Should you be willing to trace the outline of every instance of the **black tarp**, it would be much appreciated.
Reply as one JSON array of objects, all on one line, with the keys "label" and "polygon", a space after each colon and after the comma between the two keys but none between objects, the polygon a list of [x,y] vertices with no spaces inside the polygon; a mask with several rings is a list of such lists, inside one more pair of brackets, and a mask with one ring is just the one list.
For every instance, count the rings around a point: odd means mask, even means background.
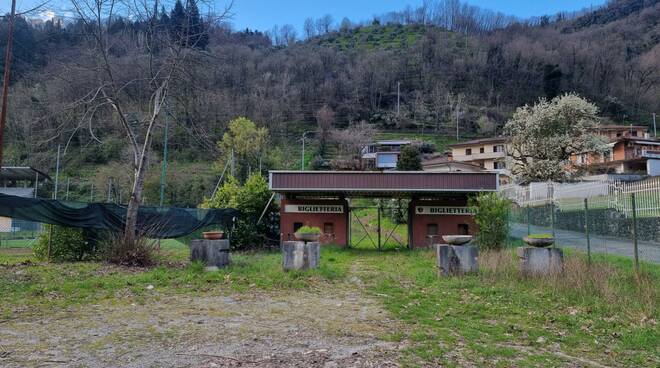
[{"label": "black tarp", "polygon": [[[123,230],[127,207],[109,203],[85,203],[22,197],[0,194],[0,216],[29,221],[79,228],[118,231]],[[138,216],[138,230],[140,234],[154,238],[174,238],[187,235],[199,229],[212,225],[216,225],[226,229],[240,213],[234,209],[200,209],[171,207],[167,208],[140,206]]]}]

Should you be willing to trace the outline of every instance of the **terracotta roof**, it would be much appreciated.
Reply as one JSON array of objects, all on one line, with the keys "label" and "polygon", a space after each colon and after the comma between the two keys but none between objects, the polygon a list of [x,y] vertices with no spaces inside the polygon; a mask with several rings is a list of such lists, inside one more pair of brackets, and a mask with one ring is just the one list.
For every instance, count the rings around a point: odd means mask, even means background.
[{"label": "terracotta roof", "polygon": [[452,162],[452,160],[450,156],[446,155],[441,155],[437,156],[434,156],[428,159],[422,161],[422,165],[426,165],[437,164],[443,163]]}]

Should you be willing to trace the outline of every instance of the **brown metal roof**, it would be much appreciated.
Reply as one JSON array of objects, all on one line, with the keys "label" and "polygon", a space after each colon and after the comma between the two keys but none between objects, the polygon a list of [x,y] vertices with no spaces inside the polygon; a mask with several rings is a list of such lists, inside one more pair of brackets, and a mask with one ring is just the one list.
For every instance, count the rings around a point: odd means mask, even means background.
[{"label": "brown metal roof", "polygon": [[369,171],[271,171],[269,182],[271,190],[282,193],[331,194],[370,196],[388,196],[394,194],[444,194],[454,192],[469,192],[494,191],[498,189],[498,179],[496,173],[449,173],[427,172],[411,172],[391,171],[387,172]]},{"label": "brown metal roof", "polygon": [[26,180],[30,181],[39,180],[51,180],[51,178],[46,174],[42,172],[31,167],[19,167],[3,166],[0,171],[0,179],[13,180]]}]

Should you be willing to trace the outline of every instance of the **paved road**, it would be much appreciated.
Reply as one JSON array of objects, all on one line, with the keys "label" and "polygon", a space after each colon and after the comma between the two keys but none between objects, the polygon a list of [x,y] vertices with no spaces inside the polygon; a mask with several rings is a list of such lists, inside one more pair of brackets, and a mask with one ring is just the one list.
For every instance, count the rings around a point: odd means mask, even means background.
[{"label": "paved road", "polygon": [[[607,237],[590,234],[591,251],[595,252],[620,255],[633,257],[633,243],[631,239]],[[584,233],[557,229],[555,230],[558,246],[575,248],[586,252],[586,238]],[[660,263],[660,244],[655,242],[639,241],[638,246],[639,256],[641,260],[645,260],[657,263]],[[520,238],[527,235],[527,224],[511,224],[511,235],[515,237]],[[531,226],[531,233],[550,233],[551,229],[547,227],[535,226]]]}]

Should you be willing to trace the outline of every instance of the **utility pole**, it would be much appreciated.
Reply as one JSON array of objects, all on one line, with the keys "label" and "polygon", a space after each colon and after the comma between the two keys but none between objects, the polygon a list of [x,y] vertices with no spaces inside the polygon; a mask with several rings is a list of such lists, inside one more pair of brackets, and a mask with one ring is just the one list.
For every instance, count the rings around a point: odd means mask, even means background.
[{"label": "utility pole", "polygon": [[302,135],[302,142],[301,161],[301,171],[304,171],[305,161],[305,136],[306,132],[305,131]]},{"label": "utility pole", "polygon": [[397,82],[397,117],[399,117],[400,111],[400,82]]},{"label": "utility pole", "polygon": [[168,151],[168,140],[169,118],[168,113],[166,108],[165,115],[165,124],[164,139],[163,158],[161,175],[160,182],[160,195],[159,206],[163,208],[164,200],[164,196],[166,173],[167,169]]},{"label": "utility pole", "polygon": [[0,112],[0,167],[2,166],[3,158],[3,138],[6,121],[8,106],[8,95],[10,76],[11,59],[13,43],[13,28],[15,19],[16,5],[16,0],[12,0],[11,10],[8,27],[8,31],[4,70],[3,85],[2,108]]},{"label": "utility pole", "polygon": [[656,120],[656,113],[651,114],[653,115],[653,121],[654,133],[654,137],[657,137]]},{"label": "utility pole", "polygon": [[457,105],[456,114],[456,140],[459,140],[459,114],[458,107]]}]

